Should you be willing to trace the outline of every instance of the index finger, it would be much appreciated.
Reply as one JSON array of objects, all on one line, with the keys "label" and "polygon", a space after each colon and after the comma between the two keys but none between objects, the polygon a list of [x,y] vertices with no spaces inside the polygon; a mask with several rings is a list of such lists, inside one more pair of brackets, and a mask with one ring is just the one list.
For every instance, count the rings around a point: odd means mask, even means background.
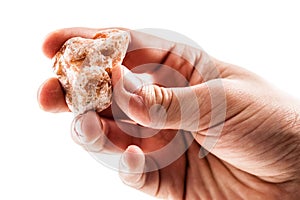
[{"label": "index finger", "polygon": [[80,27],[77,27],[73,28],[66,28],[57,30],[52,32],[47,35],[43,43],[42,48],[43,53],[49,58],[52,58],[65,42],[69,39],[73,37],[77,37],[92,38],[99,29],[85,28]]},{"label": "index finger", "polygon": [[[117,29],[125,30],[130,32],[131,38],[127,53],[123,61],[123,65],[124,65],[130,69],[140,65],[152,63],[163,64],[167,65],[181,72],[184,68],[184,74],[189,74],[192,69],[192,63],[201,55],[201,51],[197,49],[187,48],[185,44],[180,44],[137,30],[131,30],[117,27]],[[75,27],[73,28],[66,28],[57,30],[52,32],[46,37],[42,46],[42,49],[44,53],[48,58],[52,58],[65,42],[70,38],[75,37],[94,38],[98,32],[105,28],[97,28],[99,29],[91,28]],[[182,54],[188,54],[187,56]],[[181,66],[185,64],[185,67]],[[189,70],[186,72],[187,68]]]}]

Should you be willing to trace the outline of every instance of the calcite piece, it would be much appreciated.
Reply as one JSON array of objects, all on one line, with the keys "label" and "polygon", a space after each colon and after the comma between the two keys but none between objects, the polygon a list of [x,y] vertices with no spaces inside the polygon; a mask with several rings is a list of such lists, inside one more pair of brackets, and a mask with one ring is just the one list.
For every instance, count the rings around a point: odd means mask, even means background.
[{"label": "calcite piece", "polygon": [[66,41],[59,51],[55,54],[53,68],[61,84],[65,91],[65,99],[70,110],[76,115],[81,114],[89,110],[93,110],[100,112],[111,105],[112,97],[112,90],[111,75],[112,68],[121,64],[128,47],[130,36],[127,31],[116,29],[107,29],[98,32],[94,39],[90,39],[78,37],[72,38]]}]

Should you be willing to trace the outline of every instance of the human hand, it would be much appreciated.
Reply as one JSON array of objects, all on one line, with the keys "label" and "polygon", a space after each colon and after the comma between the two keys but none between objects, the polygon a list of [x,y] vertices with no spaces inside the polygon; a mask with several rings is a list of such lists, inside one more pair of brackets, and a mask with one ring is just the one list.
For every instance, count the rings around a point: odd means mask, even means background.
[{"label": "human hand", "polygon": [[[300,122],[298,117],[300,110],[298,102],[275,88],[256,75],[244,69],[218,61],[198,49],[168,41],[135,31],[131,31],[131,42],[122,66],[113,70],[114,99],[112,107],[100,113],[89,112],[76,118],[73,124],[73,139],[89,151],[100,153],[123,153],[120,176],[125,183],[156,197],[178,199],[231,199],[264,198],[297,199],[300,179],[299,164]],[[57,79],[51,78],[42,85],[39,91],[39,103],[44,110],[54,112],[68,111],[60,84]],[[46,39],[43,47],[46,55],[51,58],[66,40],[75,36],[92,38],[97,31],[93,29],[77,28],[60,30],[50,34]],[[199,151],[202,147],[211,153],[199,159]],[[151,154],[158,151],[170,143],[172,147],[160,154]],[[170,157],[175,158],[171,164],[163,160]]]}]

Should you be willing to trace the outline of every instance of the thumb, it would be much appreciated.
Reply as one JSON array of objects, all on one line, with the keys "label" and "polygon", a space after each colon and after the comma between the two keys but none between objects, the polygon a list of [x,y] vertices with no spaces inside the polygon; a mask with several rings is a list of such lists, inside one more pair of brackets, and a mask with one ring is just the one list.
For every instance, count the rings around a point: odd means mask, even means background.
[{"label": "thumb", "polygon": [[[211,96],[211,90],[219,90],[218,84],[213,81],[210,83],[205,83],[193,86],[168,88],[159,86],[148,80],[141,79],[141,74],[137,74],[132,72],[123,66],[115,68],[113,72],[114,100],[121,109],[134,121],[144,126],[156,129],[181,129],[189,131],[197,131],[201,125],[200,122],[200,117],[206,117],[208,119],[203,122],[207,127],[212,107]],[[199,115],[203,113],[203,116]],[[220,103],[215,103],[216,105]]]}]

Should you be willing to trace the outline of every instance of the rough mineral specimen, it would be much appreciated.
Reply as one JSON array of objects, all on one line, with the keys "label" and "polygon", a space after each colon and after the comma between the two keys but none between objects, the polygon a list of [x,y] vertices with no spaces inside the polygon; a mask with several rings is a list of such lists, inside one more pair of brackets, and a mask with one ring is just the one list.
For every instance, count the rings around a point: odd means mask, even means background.
[{"label": "rough mineral specimen", "polygon": [[81,114],[89,110],[94,110],[99,112],[107,108],[111,104],[112,96],[111,71],[112,68],[121,64],[129,44],[129,33],[125,31],[117,29],[106,29],[98,32],[93,40],[79,37],[75,37],[68,40],[55,55],[53,68],[65,91],[66,102],[71,111],[76,115]]}]

